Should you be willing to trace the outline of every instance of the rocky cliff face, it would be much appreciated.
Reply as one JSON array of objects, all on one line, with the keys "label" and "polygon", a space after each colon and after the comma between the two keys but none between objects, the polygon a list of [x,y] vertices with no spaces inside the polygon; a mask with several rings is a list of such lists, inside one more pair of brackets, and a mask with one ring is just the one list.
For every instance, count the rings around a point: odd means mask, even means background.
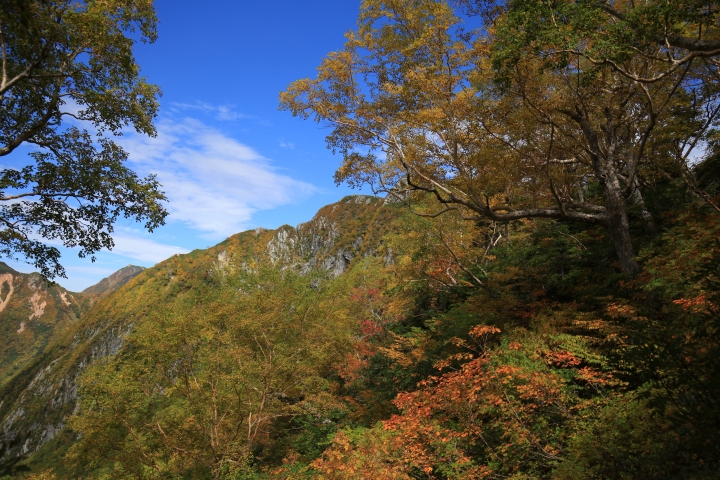
[{"label": "rocky cliff face", "polygon": [[[21,274],[0,262],[0,355],[0,414],[3,420],[0,424],[3,446],[6,450],[6,456],[26,456],[37,450],[64,429],[64,419],[75,407],[77,396],[77,378],[88,364],[119,351],[128,328],[114,326],[105,331],[101,327],[83,328],[81,317],[99,300],[130,280],[145,268],[134,266],[125,267],[82,293],[70,292],[56,284],[49,284],[38,274]],[[73,368],[67,369],[66,361],[69,356],[79,357]],[[92,343],[90,350],[86,352],[79,347]]]},{"label": "rocky cliff face", "polygon": [[377,226],[376,218],[383,204],[383,200],[368,196],[349,196],[337,204],[327,206],[320,210],[312,220],[295,227],[285,226],[278,229],[267,244],[266,251],[272,263],[287,268],[298,268],[302,274],[317,269],[329,272],[333,277],[337,277],[347,269],[352,259],[363,252],[364,237],[372,233],[372,228]]},{"label": "rocky cliff face", "polygon": [[19,273],[0,261],[0,386],[7,383],[56,343],[63,342],[64,337],[83,314],[99,299],[117,289],[141,272],[145,268],[130,265],[114,273],[109,277],[81,293],[71,292],[57,284],[48,284],[38,273],[28,274]]},{"label": "rocky cliff face", "polygon": [[74,323],[87,308],[83,295],[71,292],[56,284],[48,285],[39,274],[21,274],[0,261],[0,386],[6,384],[40,355]]},{"label": "rocky cliff face", "polygon": [[15,382],[9,383],[3,390],[3,399],[0,403],[0,411],[4,416],[1,426],[2,443],[7,457],[23,457],[31,455],[51,440],[64,429],[67,417],[75,411],[77,403],[78,378],[88,366],[107,356],[114,355],[123,347],[125,337],[130,331],[133,324],[106,324],[93,326],[78,330],[70,339],[70,345],[57,347],[46,354],[39,361],[23,372],[25,376],[18,376]]},{"label": "rocky cliff face", "polygon": [[122,350],[125,338],[137,322],[142,322],[149,311],[159,308],[186,292],[207,288],[240,270],[251,273],[259,262],[268,261],[278,269],[293,268],[304,274],[315,272],[335,277],[343,273],[354,259],[376,254],[392,262],[392,253],[383,247],[381,239],[398,213],[398,207],[371,196],[351,196],[322,208],[313,219],[296,227],[284,226],[276,230],[257,229],[240,233],[207,250],[197,250],[185,255],[176,255],[152,268],[137,273],[123,285],[119,284],[133,272],[125,272],[109,278],[88,292],[116,290],[95,304],[75,325],[62,344],[45,353],[11,382],[0,390],[0,451],[5,450],[4,461],[33,454],[64,430],[68,417],[76,410],[78,381],[84,371],[95,362]]}]

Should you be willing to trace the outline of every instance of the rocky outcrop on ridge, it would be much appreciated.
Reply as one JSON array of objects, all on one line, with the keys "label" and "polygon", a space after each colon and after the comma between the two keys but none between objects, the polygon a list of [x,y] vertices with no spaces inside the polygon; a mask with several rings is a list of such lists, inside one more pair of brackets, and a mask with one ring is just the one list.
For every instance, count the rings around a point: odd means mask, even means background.
[{"label": "rocky outcrop on ridge", "polygon": [[49,284],[37,273],[28,274],[20,273],[0,261],[0,387],[12,380],[15,376],[36,359],[56,340],[62,336],[80,317],[87,307],[82,294],[70,292],[57,284]]},{"label": "rocky outcrop on ridge", "polygon": [[312,220],[294,227],[286,225],[275,230],[257,229],[236,234],[214,247],[172,257],[149,269],[129,266],[81,294],[91,297],[105,292],[105,297],[94,303],[59,344],[24,369],[0,391],[0,452],[6,452],[0,463],[32,455],[63,431],[69,417],[76,411],[78,380],[84,371],[96,361],[121,352],[125,339],[137,322],[142,322],[152,310],[201,285],[209,285],[241,270],[251,273],[259,262],[268,261],[277,269],[293,268],[302,274],[316,272],[334,277],[341,275],[355,259],[373,255],[391,261],[393,253],[382,245],[382,237],[399,213],[399,207],[376,197],[357,195],[346,197],[319,210]]}]

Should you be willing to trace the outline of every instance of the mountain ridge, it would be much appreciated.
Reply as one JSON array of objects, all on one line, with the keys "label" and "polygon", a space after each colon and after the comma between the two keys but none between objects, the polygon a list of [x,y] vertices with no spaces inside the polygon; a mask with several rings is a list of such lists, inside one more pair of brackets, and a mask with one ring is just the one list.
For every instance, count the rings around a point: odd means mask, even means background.
[{"label": "mountain ridge", "polygon": [[316,271],[334,278],[343,273],[355,259],[379,255],[386,262],[392,262],[392,253],[383,247],[381,238],[398,212],[396,206],[387,204],[382,198],[358,195],[345,197],[339,201],[321,208],[312,219],[295,227],[285,225],[273,230],[259,228],[238,233],[209,248],[171,257],[151,268],[142,270],[93,304],[55,349],[23,371],[20,379],[0,393],[11,401],[0,402],[1,440],[6,459],[31,456],[63,432],[68,418],[76,410],[78,379],[88,366],[120,352],[129,333],[153,309],[195,289],[222,282],[227,276],[239,271],[254,271],[262,262],[268,262],[278,269],[296,269],[302,276]]},{"label": "mountain ridge", "polygon": [[98,300],[121,286],[142,271],[145,268],[130,265],[121,269],[82,292],[73,292],[56,283],[48,283],[38,272],[26,273],[18,272],[5,263],[0,261],[0,332],[3,336],[0,340],[0,385],[7,383],[18,372],[40,355],[57,340]]},{"label": "mountain ridge", "polygon": [[89,300],[83,295],[76,292],[71,292],[60,285],[48,283],[39,273],[24,274],[16,271],[0,261],[0,385],[6,384],[18,372],[39,355],[71,326],[75,323],[89,306]]},{"label": "mountain ridge", "polygon": [[97,283],[83,290],[81,293],[98,295],[109,294],[126,283],[147,268],[133,265],[128,265],[111,274],[111,275],[102,279]]}]

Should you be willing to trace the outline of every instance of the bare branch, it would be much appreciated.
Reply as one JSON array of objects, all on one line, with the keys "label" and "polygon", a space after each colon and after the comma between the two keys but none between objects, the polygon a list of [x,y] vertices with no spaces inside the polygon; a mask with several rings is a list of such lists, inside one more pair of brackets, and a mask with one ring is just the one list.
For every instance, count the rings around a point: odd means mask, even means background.
[{"label": "bare branch", "polygon": [[439,231],[440,237],[442,241],[446,248],[453,258],[456,264],[476,282],[479,286],[483,286],[485,284],[481,280],[476,277],[472,272],[463,265],[447,242],[442,232],[443,231]]}]

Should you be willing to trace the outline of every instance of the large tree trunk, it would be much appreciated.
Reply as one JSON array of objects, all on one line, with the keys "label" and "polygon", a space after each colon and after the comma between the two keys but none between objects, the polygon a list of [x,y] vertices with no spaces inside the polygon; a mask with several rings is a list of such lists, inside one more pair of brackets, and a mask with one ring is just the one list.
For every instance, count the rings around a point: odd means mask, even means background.
[{"label": "large tree trunk", "polygon": [[655,226],[653,218],[651,214],[648,210],[640,190],[640,185],[636,175],[634,182],[632,196],[631,196],[633,203],[639,207],[640,211],[640,215],[645,233],[647,234],[651,234],[655,232]]},{"label": "large tree trunk", "polygon": [[623,273],[627,276],[633,276],[639,271],[639,266],[635,258],[630,233],[626,202],[623,194],[621,185],[616,176],[611,173],[605,177],[603,185],[605,191],[607,215],[607,227],[613,240]]},{"label": "large tree trunk", "polygon": [[580,126],[587,140],[596,178],[602,186],[605,196],[606,218],[605,224],[614,242],[623,273],[627,276],[633,276],[638,273],[639,267],[634,254],[630,232],[626,201],[623,193],[623,189],[617,174],[616,165],[614,157],[619,142],[617,136],[613,133],[615,129],[609,124],[605,130],[606,146],[605,150],[600,148],[598,133],[593,127],[587,115],[582,113],[577,106],[575,112],[569,111],[564,112]]}]

